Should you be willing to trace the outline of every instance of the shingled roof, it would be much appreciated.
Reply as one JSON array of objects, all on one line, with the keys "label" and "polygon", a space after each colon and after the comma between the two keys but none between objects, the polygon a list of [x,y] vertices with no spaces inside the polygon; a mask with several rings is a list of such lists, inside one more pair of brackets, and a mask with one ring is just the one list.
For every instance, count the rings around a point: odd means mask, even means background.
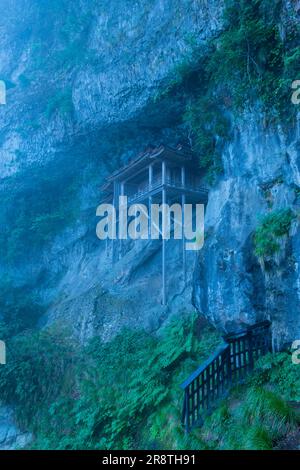
[{"label": "shingled roof", "polygon": [[179,144],[174,148],[165,145],[155,146],[157,147],[151,146],[142,152],[138,154],[138,156],[129,161],[126,165],[115,171],[108,177],[107,176],[105,183],[101,187],[101,191],[106,192],[108,191],[115,180],[121,180],[134,174],[137,173],[150,163],[156,160],[166,159],[173,162],[184,163],[191,163],[194,157],[194,155],[189,147]]}]

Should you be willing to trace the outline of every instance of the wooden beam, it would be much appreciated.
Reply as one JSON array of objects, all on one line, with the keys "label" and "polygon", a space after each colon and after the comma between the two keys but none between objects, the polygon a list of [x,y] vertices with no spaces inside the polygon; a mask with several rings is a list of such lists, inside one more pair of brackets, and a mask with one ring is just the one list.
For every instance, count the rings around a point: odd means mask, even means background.
[{"label": "wooden beam", "polygon": [[[163,212],[162,219],[163,219],[162,230],[163,235],[162,236],[162,305],[166,305],[167,301],[166,290],[166,241],[164,237],[164,220],[165,216]],[[162,193],[162,205],[166,204],[166,190],[165,186],[166,178],[166,164],[165,160],[162,160],[162,188],[163,186]]]},{"label": "wooden beam", "polygon": [[185,186],[186,179],[185,174],[185,168],[183,165],[181,168],[181,182],[183,189]]},{"label": "wooden beam", "polygon": [[182,196],[182,256],[183,274],[184,286],[186,286],[186,250],[185,243],[184,228],[185,218],[184,209],[186,201],[186,197],[184,193]]},{"label": "wooden beam", "polygon": [[[122,238],[124,235],[123,233],[121,238],[120,233],[120,228],[118,234],[119,242],[118,259],[121,259],[123,255],[123,249],[124,243]],[[121,181],[120,186],[120,196],[125,196],[125,182],[123,181]],[[119,224],[120,222],[120,213],[119,215]],[[118,208],[119,206],[119,200],[118,202]],[[126,228],[127,230],[127,227]]]},{"label": "wooden beam", "polygon": [[164,185],[166,182],[166,163],[164,159],[162,162],[162,184]]},{"label": "wooden beam", "polygon": [[[151,236],[151,226],[152,222],[151,213],[152,200],[152,196],[150,195],[148,198],[148,234],[150,238]],[[149,172],[149,179],[148,184],[149,182],[149,186],[148,190],[151,191],[153,180],[153,164],[152,162],[149,166],[148,170]]]},{"label": "wooden beam", "polygon": [[[184,286],[186,286],[186,251],[185,247],[184,226],[185,221],[184,214],[184,207],[186,203],[186,197],[185,193],[183,194],[182,195],[182,202],[181,200],[182,206],[182,258],[183,272],[183,276]],[[186,181],[185,167],[183,165],[181,168],[181,180],[182,188],[185,189]]]},{"label": "wooden beam", "polygon": [[[117,209],[118,205],[119,191],[119,182],[115,180],[114,183],[114,184],[113,205],[115,209],[114,213],[116,218],[118,218]],[[115,256],[118,249],[118,242],[117,244],[118,238],[118,227],[116,231],[117,237],[115,241],[113,238],[112,243],[112,264],[114,264],[115,260]],[[116,220],[113,220],[113,224],[116,224]]]},{"label": "wooden beam", "polygon": [[153,164],[152,162],[149,166],[148,170],[149,174],[149,189],[151,188],[153,180]]},{"label": "wooden beam", "polygon": [[[165,306],[167,304],[166,287],[166,241],[164,237],[164,231],[162,226],[162,234],[163,232],[162,239],[162,304]],[[166,189],[164,188],[162,192],[162,204],[166,204]],[[163,213],[163,217],[164,219],[164,215]]]}]

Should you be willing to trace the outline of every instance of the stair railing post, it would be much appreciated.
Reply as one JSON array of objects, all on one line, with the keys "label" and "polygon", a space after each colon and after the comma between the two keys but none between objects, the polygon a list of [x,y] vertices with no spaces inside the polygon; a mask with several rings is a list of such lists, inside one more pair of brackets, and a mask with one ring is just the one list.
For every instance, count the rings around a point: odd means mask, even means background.
[{"label": "stair railing post", "polygon": [[251,372],[254,368],[254,364],[253,347],[254,345],[252,332],[250,330],[247,335],[248,339],[248,343],[249,357],[249,368]]},{"label": "stair railing post", "polygon": [[184,397],[182,411],[181,422],[181,424],[184,428],[186,421],[186,391],[184,391]]},{"label": "stair railing post", "polygon": [[[270,322],[262,322],[238,333],[224,336],[224,342],[216,352],[195,371],[191,375],[181,386],[184,393],[184,399],[182,417],[182,424],[187,434],[196,425],[202,425],[206,414],[211,411],[209,406],[214,404],[219,395],[224,393],[225,388],[229,389],[234,384],[244,379],[245,373],[253,370],[258,353],[263,354],[267,351],[270,338],[270,334],[269,330],[270,326]],[[196,393],[197,399],[194,398]]]},{"label": "stair railing post", "polygon": [[188,434],[190,429],[189,423],[190,417],[189,397],[189,388],[188,386],[185,390],[185,433]]},{"label": "stair railing post", "polygon": [[228,346],[229,346],[227,350],[227,377],[228,387],[232,382],[232,371],[231,356],[231,352],[232,346],[231,348],[231,344],[229,341]]}]

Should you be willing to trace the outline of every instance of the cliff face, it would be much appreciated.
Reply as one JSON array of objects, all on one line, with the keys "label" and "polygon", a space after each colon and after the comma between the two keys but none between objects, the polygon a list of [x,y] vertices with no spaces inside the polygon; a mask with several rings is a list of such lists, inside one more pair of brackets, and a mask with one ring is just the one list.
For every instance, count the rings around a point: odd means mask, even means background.
[{"label": "cliff face", "polygon": [[32,437],[29,433],[25,433],[20,431],[16,426],[14,420],[14,416],[12,410],[7,407],[0,407],[0,450],[8,450],[19,449],[24,447],[29,444]]},{"label": "cliff face", "polygon": [[[3,0],[1,20],[1,78],[6,81],[8,89],[7,107],[1,107],[1,178],[11,175],[33,164],[45,164],[56,157],[61,149],[65,156],[71,145],[78,146],[78,141],[89,138],[94,140],[99,165],[106,155],[115,154],[119,146],[125,147],[126,142],[111,142],[111,132],[114,136],[122,134],[122,123],[126,129],[126,140],[139,135],[141,144],[148,140],[147,130],[167,128],[174,118],[170,111],[156,110],[152,103],[174,77],[174,71],[190,54],[192,41],[202,44],[219,30],[222,1],[202,2],[191,0],[170,2],[155,0],[149,1],[102,1],[100,7],[96,1],[82,1],[75,7],[68,0],[55,0],[50,4],[43,0],[37,5],[33,0]],[[145,114],[147,107],[153,108],[151,113]],[[68,148],[59,149],[59,145],[64,145]]]},{"label": "cliff face", "polygon": [[[231,332],[266,318],[272,321],[273,348],[277,350],[290,344],[300,337],[300,320],[297,312],[300,298],[299,281],[300,231],[297,216],[292,222],[289,234],[276,241],[280,246],[279,252],[271,256],[256,256],[255,251],[255,233],[262,221],[264,215],[288,208],[299,215],[300,149],[299,113],[298,120],[291,125],[266,126],[258,109],[253,109],[251,113],[232,120],[232,138],[222,155],[224,175],[215,188],[211,190],[206,213],[206,241],[197,263],[194,276],[193,303],[210,321],[225,332]],[[283,5],[281,20],[281,34],[285,34],[286,28],[299,23],[300,2],[285,1]]]},{"label": "cliff face", "polygon": [[184,288],[182,279],[180,246],[168,245],[168,308],[161,307],[161,251],[159,245],[136,246],[113,268],[104,251],[105,244],[96,239],[96,209],[100,200],[99,188],[105,176],[151,143],[167,143],[174,145],[183,137],[179,125],[183,102],[160,99],[170,82],[176,79],[176,71],[189,56],[195,43],[201,45],[219,32],[222,9],[222,1],[201,2],[197,0],[175,1],[81,1],[76,3],[65,0],[35,2],[31,0],[4,0],[0,28],[1,79],[7,83],[7,106],[0,106],[0,152],[2,205],[0,217],[3,228],[1,247],[1,269],[4,275],[1,287],[3,302],[0,313],[5,319],[23,317],[26,326],[30,325],[30,318],[39,318],[40,326],[57,319],[72,326],[83,341],[96,333],[106,339],[125,326],[155,329],[174,311],[191,309],[191,280],[194,258],[189,262],[188,287]]},{"label": "cliff face", "polygon": [[274,348],[287,343],[291,344],[300,334],[300,324],[297,308],[300,299],[299,282],[299,226],[295,221],[291,230],[291,237],[281,240],[281,250],[274,258],[261,261],[254,255],[253,236],[262,215],[269,212],[271,206],[273,211],[287,207],[297,209],[299,202],[295,189],[299,186],[300,170],[299,135],[293,130],[289,138],[279,129],[267,132],[255,121],[255,117],[249,115],[247,120],[235,127],[233,142],[229,145],[223,156],[225,167],[224,178],[210,194],[206,215],[206,242],[198,260],[194,278],[194,302],[197,308],[207,316],[212,323],[228,332],[233,331],[244,325],[268,318],[272,321]]},{"label": "cliff face", "polygon": [[[179,123],[184,103],[179,99],[163,98],[166,89],[176,78],[176,71],[188,60],[195,45],[204,47],[221,30],[223,0],[207,1],[196,0],[82,1],[76,3],[65,0],[41,1],[37,4],[32,0],[2,0],[3,8],[0,20],[0,78],[7,82],[7,105],[0,107],[1,226],[1,267],[5,301],[0,312],[8,312],[25,294],[38,312],[42,312],[41,325],[57,320],[70,324],[83,340],[96,333],[107,339],[123,326],[157,329],[173,311],[190,310],[194,257],[189,260],[188,286],[184,289],[181,271],[180,246],[167,244],[169,307],[160,306],[160,248],[156,244],[136,245],[114,268],[106,256],[103,244],[97,240],[95,211],[100,199],[99,187],[105,175],[152,142],[173,144],[185,136]],[[223,153],[224,176],[210,193],[206,216],[207,239],[196,265],[193,284],[193,300],[195,307],[217,326],[228,331],[266,316],[273,320],[274,343],[283,344],[300,336],[300,323],[296,312],[299,301],[299,228],[293,223],[292,236],[283,241],[281,253],[266,269],[253,253],[253,235],[259,216],[268,210],[271,202],[273,208],[296,207],[299,182],[299,136],[294,128],[286,134],[280,128],[269,130],[262,127],[259,112],[233,122],[232,140]],[[297,2],[287,2],[288,12],[296,12]],[[24,305],[20,304],[14,317],[24,312]]]}]

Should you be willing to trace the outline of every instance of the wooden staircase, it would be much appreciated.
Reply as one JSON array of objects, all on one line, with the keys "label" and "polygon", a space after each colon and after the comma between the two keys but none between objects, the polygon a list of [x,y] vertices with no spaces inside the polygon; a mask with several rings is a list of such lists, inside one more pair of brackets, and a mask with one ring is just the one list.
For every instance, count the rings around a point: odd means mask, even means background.
[{"label": "wooden staircase", "polygon": [[252,326],[236,334],[224,336],[224,342],[207,361],[200,366],[181,386],[184,391],[184,398],[182,416],[182,424],[188,433],[192,428],[202,425],[205,417],[212,411],[213,407],[219,399],[223,398],[230,388],[234,385],[244,381],[248,373],[252,371],[254,367],[255,360],[264,355],[271,350],[271,341],[270,328],[271,322],[267,321],[263,321]]}]

